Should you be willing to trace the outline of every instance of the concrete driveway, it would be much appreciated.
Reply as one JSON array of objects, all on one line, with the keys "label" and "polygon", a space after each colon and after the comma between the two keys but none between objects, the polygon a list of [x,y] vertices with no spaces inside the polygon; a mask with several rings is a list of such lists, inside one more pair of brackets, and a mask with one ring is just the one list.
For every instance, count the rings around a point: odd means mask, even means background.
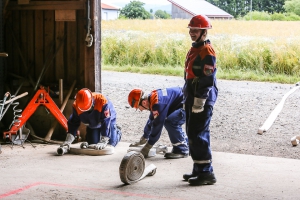
[{"label": "concrete driveway", "polygon": [[12,150],[9,145],[2,145],[2,154],[0,154],[0,167],[1,171],[0,186],[0,199],[85,199],[111,199],[115,200],[124,199],[220,199],[295,199],[300,199],[300,160],[237,154],[213,152],[213,164],[217,181],[216,185],[202,186],[191,186],[181,178],[183,174],[192,170],[192,161],[191,157],[175,160],[167,160],[161,155],[147,159],[146,166],[153,164],[157,166],[156,174],[131,185],[124,185],[121,181],[119,175],[119,166],[128,149],[129,143],[120,142],[117,146],[113,155],[99,156],[75,155],[68,154],[61,156],[56,155],[57,145],[34,144],[35,149],[27,142],[24,149],[19,146],[14,146]]}]

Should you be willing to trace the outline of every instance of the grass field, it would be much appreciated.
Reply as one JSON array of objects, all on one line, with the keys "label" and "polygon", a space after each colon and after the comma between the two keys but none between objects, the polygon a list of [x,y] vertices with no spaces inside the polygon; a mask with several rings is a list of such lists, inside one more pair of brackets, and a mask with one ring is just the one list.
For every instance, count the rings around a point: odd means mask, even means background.
[{"label": "grass field", "polygon": [[[263,81],[286,83],[294,83],[299,81],[300,71],[300,50],[299,46],[300,42],[300,22],[266,21],[248,21],[226,20],[212,20],[213,29],[209,30],[208,37],[211,41],[217,53],[217,58],[218,78],[225,79]],[[185,56],[191,45],[191,41],[189,37],[187,28],[188,20],[170,20],[122,20],[102,21],[102,57],[103,69],[110,70],[169,75],[182,76]]]}]

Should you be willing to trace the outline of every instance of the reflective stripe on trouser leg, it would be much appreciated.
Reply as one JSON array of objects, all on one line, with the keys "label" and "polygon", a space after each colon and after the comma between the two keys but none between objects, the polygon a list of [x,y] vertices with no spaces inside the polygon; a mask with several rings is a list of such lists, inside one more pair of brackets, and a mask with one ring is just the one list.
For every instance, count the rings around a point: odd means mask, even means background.
[{"label": "reflective stripe on trouser leg", "polygon": [[164,123],[164,127],[165,127],[168,133],[170,140],[173,145],[173,149],[172,152],[175,153],[187,154],[189,151],[188,146],[187,137],[185,133],[182,128],[182,126],[185,122],[185,111],[181,108],[176,110],[167,117]]},{"label": "reflective stripe on trouser leg", "polygon": [[213,161],[209,160],[194,160],[192,161],[196,164],[209,164]]},{"label": "reflective stripe on trouser leg", "polygon": [[193,106],[186,104],[187,125],[186,123],[187,128],[189,141],[190,152],[191,156],[194,161],[194,170],[198,173],[208,172],[212,172],[213,170],[211,163],[212,158],[210,146],[210,132],[209,127],[212,114],[213,107],[208,105],[204,106],[204,111],[197,113],[191,113],[191,107]]}]

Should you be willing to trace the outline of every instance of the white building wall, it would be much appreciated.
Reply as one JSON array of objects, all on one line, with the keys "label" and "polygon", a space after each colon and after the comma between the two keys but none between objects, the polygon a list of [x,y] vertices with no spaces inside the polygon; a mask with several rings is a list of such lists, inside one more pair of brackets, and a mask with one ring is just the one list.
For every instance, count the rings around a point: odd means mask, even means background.
[{"label": "white building wall", "polygon": [[194,16],[190,14],[178,7],[173,4],[172,5],[172,19],[190,19]]},{"label": "white building wall", "polygon": [[118,18],[119,16],[119,12],[121,11],[117,10],[112,10],[106,9],[102,9],[101,16],[102,20],[114,20]]}]

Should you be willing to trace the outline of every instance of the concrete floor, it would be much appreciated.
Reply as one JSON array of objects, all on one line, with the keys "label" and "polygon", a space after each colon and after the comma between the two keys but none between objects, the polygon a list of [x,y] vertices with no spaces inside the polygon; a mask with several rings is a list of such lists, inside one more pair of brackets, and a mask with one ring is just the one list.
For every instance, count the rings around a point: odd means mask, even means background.
[{"label": "concrete floor", "polygon": [[174,160],[167,160],[161,155],[147,159],[146,166],[153,164],[157,166],[156,174],[131,185],[124,185],[121,181],[119,175],[119,166],[130,144],[122,142],[117,145],[114,155],[98,156],[74,155],[68,154],[61,156],[56,155],[57,145],[34,144],[35,149],[27,142],[24,149],[19,146],[14,146],[12,150],[9,145],[2,145],[2,153],[0,157],[1,180],[0,185],[0,199],[95,199],[218,199],[290,199],[300,199],[300,160],[246,155],[217,152],[213,152],[213,164],[217,181],[216,185],[204,186],[191,186],[181,178],[183,174],[192,170],[192,157]]}]

